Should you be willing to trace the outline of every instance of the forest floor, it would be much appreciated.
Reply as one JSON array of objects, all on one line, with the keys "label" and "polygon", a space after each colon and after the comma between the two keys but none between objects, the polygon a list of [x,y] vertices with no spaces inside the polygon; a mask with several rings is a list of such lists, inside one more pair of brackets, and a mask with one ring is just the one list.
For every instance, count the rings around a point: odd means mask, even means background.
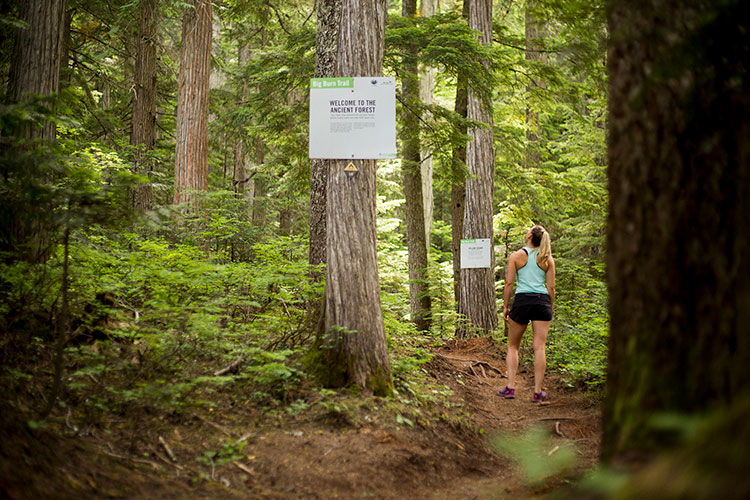
[{"label": "forest floor", "polygon": [[[554,375],[547,378],[545,386],[551,398],[540,404],[532,404],[533,372],[521,368],[515,400],[504,400],[495,393],[505,385],[504,352],[487,338],[448,342],[433,348],[433,359],[422,367],[436,387],[447,387],[445,398],[416,411],[411,406],[395,405],[383,398],[351,396],[314,405],[315,391],[303,396],[309,402],[294,412],[288,406],[271,412],[227,402],[175,414],[158,412],[118,417],[110,415],[108,422],[80,422],[72,411],[49,419],[45,428],[31,429],[27,423],[0,416],[0,498],[23,499],[235,499],[244,498],[294,499],[298,498],[463,499],[529,498],[553,492],[596,464],[599,450],[600,411],[591,396],[566,387]],[[504,443],[517,451],[515,460],[499,450]],[[530,476],[541,465],[545,478]],[[551,464],[560,456],[560,467]]]}]

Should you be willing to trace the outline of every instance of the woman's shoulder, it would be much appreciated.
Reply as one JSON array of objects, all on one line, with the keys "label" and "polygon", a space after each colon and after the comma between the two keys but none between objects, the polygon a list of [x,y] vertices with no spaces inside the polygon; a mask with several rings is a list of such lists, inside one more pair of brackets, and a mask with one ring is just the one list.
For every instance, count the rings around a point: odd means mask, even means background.
[{"label": "woman's shoulder", "polygon": [[525,249],[521,247],[521,249],[514,251],[510,256],[509,260],[525,265],[528,255]]}]

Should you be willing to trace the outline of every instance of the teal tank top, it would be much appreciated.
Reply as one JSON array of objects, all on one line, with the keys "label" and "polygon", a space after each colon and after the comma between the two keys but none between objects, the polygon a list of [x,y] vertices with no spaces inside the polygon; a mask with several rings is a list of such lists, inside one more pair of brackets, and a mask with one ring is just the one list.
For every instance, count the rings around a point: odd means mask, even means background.
[{"label": "teal tank top", "polygon": [[527,263],[517,271],[517,284],[516,293],[534,293],[547,294],[549,293],[546,287],[546,272],[539,267],[536,260],[538,253],[538,249],[535,250],[527,247],[523,247],[528,256]]}]

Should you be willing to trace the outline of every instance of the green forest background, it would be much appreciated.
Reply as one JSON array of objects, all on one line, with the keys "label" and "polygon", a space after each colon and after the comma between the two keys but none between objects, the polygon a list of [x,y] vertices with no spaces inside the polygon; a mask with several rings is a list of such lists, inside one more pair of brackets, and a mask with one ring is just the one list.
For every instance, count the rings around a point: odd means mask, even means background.
[{"label": "green forest background", "polygon": [[[306,376],[303,355],[315,329],[310,304],[320,300],[323,284],[312,281],[307,259],[310,162],[307,157],[307,89],[315,62],[314,2],[300,1],[277,5],[248,1],[224,1],[215,8],[210,102],[208,190],[197,193],[199,210],[173,204],[176,100],[182,2],[159,3],[156,146],[148,155],[154,169],[148,177],[134,172],[135,150],[129,143],[138,1],[87,2],[71,0],[69,65],[62,68],[61,94],[2,106],[3,130],[49,118],[57,124],[57,144],[40,149],[4,147],[2,188],[6,229],[11,216],[44,228],[50,258],[43,262],[14,257],[9,244],[0,269],[4,379],[9,385],[46,393],[49,375],[17,360],[50,357],[63,314],[71,323],[71,341],[64,346],[65,363],[75,366],[63,389],[94,409],[131,404],[180,405],[227,382],[227,376],[205,377],[205,364],[219,368],[241,358],[251,360],[238,376],[255,383],[254,398],[283,398],[287,388]],[[531,11],[522,2],[498,1],[495,6],[491,82],[495,145],[494,219],[497,290],[502,290],[504,262],[533,223],[543,224],[551,234],[558,273],[558,296],[548,351],[548,365],[572,386],[599,389],[604,381],[608,321],[604,268],[606,204],[606,31],[602,2],[537,2]],[[456,315],[452,278],[450,199],[453,150],[465,143],[460,116],[453,111],[458,76],[471,73],[470,57],[480,49],[462,17],[460,2],[441,2],[439,14],[414,20],[401,17],[399,2],[389,2],[384,75],[402,79],[401,54],[405,43],[419,43],[421,57],[435,67],[434,101],[421,124],[425,151],[434,164],[434,211],[429,250],[429,285],[434,317],[430,332],[417,332],[410,323],[407,266],[400,160],[378,162],[378,252],[382,302],[396,381],[407,385],[430,344],[455,335]],[[114,361],[113,349],[95,349],[82,338],[88,334],[123,342],[140,359],[136,365]],[[525,19],[529,15],[546,20],[546,35],[536,41],[543,58],[526,58]],[[240,190],[234,180],[234,151],[239,142],[260,153],[249,160],[249,182]],[[147,182],[153,187],[153,210],[139,211],[132,208],[131,194],[136,184]],[[3,69],[7,72],[16,21],[7,9],[2,18]],[[103,387],[91,381],[100,374],[122,375],[123,385]],[[237,55],[242,45],[250,46],[249,62],[239,65]],[[523,357],[531,359],[530,339],[525,339]],[[538,124],[527,120],[530,109],[538,115]],[[63,293],[63,273],[68,272],[69,285]],[[68,312],[60,310],[66,292]],[[492,336],[503,343],[502,329]],[[532,149],[538,161],[528,161]]]},{"label": "green forest background", "polygon": [[[318,266],[309,265],[311,162],[308,158],[308,88],[316,60],[316,1],[226,0],[214,3],[209,106],[209,165],[206,189],[190,193],[190,202],[175,203],[176,136],[182,23],[187,3],[175,0],[157,1],[155,144],[147,153],[132,144],[140,2],[131,0],[68,0],[59,93],[6,100],[0,107],[0,359],[3,406],[32,430],[48,428],[50,419],[90,422],[104,421],[108,415],[130,416],[135,430],[140,415],[163,414],[175,419],[197,408],[210,412],[220,404],[261,407],[268,418],[300,415],[316,404],[342,416],[354,411],[316,380],[311,350],[317,333],[324,286]],[[492,102],[495,165],[493,219],[497,308],[501,311],[505,264],[534,223],[549,230],[557,271],[557,299],[547,349],[548,372],[596,401],[604,390],[609,326],[605,266],[607,203],[607,31],[603,0],[494,1],[493,45],[484,48],[467,25],[461,1],[441,1],[432,16],[403,17],[399,1],[389,0],[383,74],[397,80],[397,125],[401,132],[409,106],[419,106],[422,157],[432,159],[432,196],[426,288],[431,298],[430,329],[418,330],[411,316],[402,159],[377,161],[377,244],[380,291],[399,425],[413,427],[428,406],[450,405],[451,390],[430,380],[424,368],[435,348],[459,336],[452,253],[451,189],[469,174],[456,155],[467,143],[467,119],[455,110],[459,85],[482,89]],[[11,2],[0,7],[0,93],[9,94],[16,30],[25,26],[19,19],[19,4]],[[403,81],[413,78],[403,60],[417,48],[420,70],[434,69],[432,102],[404,104]],[[241,450],[227,448],[201,459],[212,466],[237,459]],[[55,141],[36,140],[22,131],[55,123]],[[525,336],[520,361],[527,366],[533,361],[532,336]],[[489,337],[499,347],[507,343],[503,322]],[[300,386],[319,395],[316,403],[300,396]],[[151,195],[147,207],[137,200],[144,187]],[[529,40],[527,29],[530,22],[542,27]],[[482,57],[491,61],[488,69],[477,63]]]}]

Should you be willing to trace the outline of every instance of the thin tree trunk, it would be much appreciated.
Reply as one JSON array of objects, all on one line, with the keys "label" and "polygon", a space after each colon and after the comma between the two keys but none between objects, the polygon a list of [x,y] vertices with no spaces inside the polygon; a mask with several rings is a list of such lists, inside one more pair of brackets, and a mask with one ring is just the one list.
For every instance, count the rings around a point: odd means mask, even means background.
[{"label": "thin tree trunk", "polygon": [[[460,263],[460,241],[463,237],[463,232],[465,197],[465,180],[466,150],[465,146],[455,147],[452,156],[451,175],[452,179],[451,186],[451,210],[452,236],[453,270],[453,278],[454,296],[456,307],[460,310],[461,285],[460,278],[461,274]],[[454,111],[464,119],[467,115],[467,101],[468,97],[467,78],[463,75],[459,74],[457,81],[457,86]],[[469,11],[468,0],[464,0],[462,13],[463,17],[468,18]],[[465,128],[459,132],[464,136],[469,132]]]},{"label": "thin tree trunk", "polygon": [[69,55],[71,43],[71,34],[70,29],[73,12],[71,9],[66,9],[62,27],[63,33],[62,33],[60,53],[60,76],[59,89],[61,90],[67,88],[71,82],[71,74],[72,70],[69,64]]},{"label": "thin tree trunk", "polygon": [[[328,371],[324,376],[328,383],[335,386],[351,384],[361,387],[367,392],[382,395],[389,395],[393,388],[381,307],[376,245],[376,160],[357,160],[359,174],[350,178],[345,175],[344,169],[348,161],[329,161],[327,193],[327,272],[325,292],[325,333],[320,351]],[[387,7],[385,0],[345,0],[342,5],[335,76],[376,76],[381,75],[384,45],[384,36]]]},{"label": "thin tree trunk", "polygon": [[[538,104],[539,100],[537,93],[546,86],[537,77],[531,79],[526,88],[526,108],[525,112],[526,130],[526,152],[525,165],[527,169],[539,167],[541,159],[540,148],[540,129]],[[537,10],[538,0],[527,0],[525,15],[525,32],[526,42],[525,59],[532,65],[545,62],[547,58],[542,51],[544,46],[543,40],[546,29],[546,23],[539,18]],[[533,76],[537,71],[530,71]]]},{"label": "thin tree trunk", "polygon": [[[433,181],[433,160],[431,152],[426,151],[422,151],[421,158],[421,171],[424,220],[424,224],[426,239],[425,238],[428,254],[431,243],[431,232],[433,221],[434,202]],[[426,105],[433,105],[433,94],[435,83],[435,69],[427,66],[420,69],[420,95],[422,102]],[[433,16],[437,11],[437,0],[420,0],[420,15],[423,17]]]},{"label": "thin tree trunk", "polygon": [[[148,154],[155,147],[156,133],[156,83],[157,61],[156,57],[157,37],[158,32],[156,0],[141,0],[139,11],[139,27],[137,51],[135,66],[135,79],[130,144],[135,147],[135,155],[136,173],[150,177],[154,164],[148,158]],[[151,209],[153,205],[153,196],[150,184],[143,184],[134,189],[132,196],[132,204],[134,208],[146,210]]]},{"label": "thin tree trunk", "polygon": [[[467,113],[468,118],[488,124],[485,128],[474,127],[469,130],[470,141],[467,145],[467,167],[471,175],[466,181],[466,198],[463,233],[464,239],[488,238],[493,242],[493,227],[492,223],[493,207],[494,174],[493,122],[490,104],[484,100],[471,86],[468,90]],[[458,336],[470,336],[479,331],[488,333],[497,327],[497,319],[494,279],[494,252],[491,252],[491,268],[462,269],[460,278],[461,286],[459,311],[468,321],[468,325],[461,325]],[[490,45],[492,38],[492,0],[471,0],[469,4],[469,26],[479,32],[481,44]]]},{"label": "thin tree trunk", "polygon": [[[419,98],[418,47],[405,47],[401,81],[402,89],[402,126],[401,131],[402,153],[402,168],[404,187],[408,258],[410,307],[412,320],[419,331],[429,330],[430,325],[430,313],[431,303],[427,280],[427,269],[428,265],[421,169],[421,152]],[[412,18],[416,16],[416,0],[402,0],[402,16]]]},{"label": "thin tree trunk", "polygon": [[174,204],[189,203],[194,199],[189,191],[206,190],[208,175],[208,137],[210,60],[213,29],[212,22],[213,14],[211,0],[190,0],[191,8],[187,8],[183,17],[182,40],[178,89],[178,104],[176,130],[176,148]]},{"label": "thin tree trunk", "polygon": [[[649,423],[656,413],[701,413],[748,400],[750,368],[750,277],[745,264],[750,251],[750,89],[747,48],[750,44],[745,1],[683,2],[676,11],[670,2],[649,0],[636,10],[629,1],[613,0],[609,2],[610,51],[608,56],[610,77],[609,134],[609,185],[610,199],[607,249],[610,322],[607,394],[603,408],[603,457],[614,462],[649,457],[675,440]],[[722,450],[736,438],[735,431],[722,434],[725,441],[716,444],[714,456],[720,456],[719,468],[736,460]],[[712,497],[725,497],[708,477]],[[737,494],[730,483],[723,485],[733,496]]]},{"label": "thin tree trunk", "polygon": [[[262,226],[266,224],[267,220],[267,199],[268,181],[265,175],[256,175],[253,180],[254,184],[253,210],[252,221],[254,226]],[[261,167],[265,162],[265,144],[262,138],[258,137],[255,140],[255,162],[257,167]]]},{"label": "thin tree trunk", "polygon": [[[233,171],[233,190],[237,193],[241,195],[245,194],[248,180],[247,158],[245,145],[246,139],[244,130],[241,130],[238,137],[235,139]],[[242,42],[238,50],[238,63],[240,67],[244,67],[249,60],[250,53],[249,44]],[[248,95],[248,86],[247,81],[243,78],[239,92],[238,100],[240,101],[239,105],[244,105]]]},{"label": "thin tree trunk", "polygon": [[[267,208],[268,178],[264,175],[256,175],[253,180],[253,222],[254,226],[265,226],[267,219]],[[256,167],[262,167],[265,162],[265,144],[262,137],[256,137],[254,141],[255,147],[255,161]],[[265,49],[268,39],[268,33],[264,26],[261,30],[261,49]],[[268,7],[266,7],[264,17],[267,17]]]}]

